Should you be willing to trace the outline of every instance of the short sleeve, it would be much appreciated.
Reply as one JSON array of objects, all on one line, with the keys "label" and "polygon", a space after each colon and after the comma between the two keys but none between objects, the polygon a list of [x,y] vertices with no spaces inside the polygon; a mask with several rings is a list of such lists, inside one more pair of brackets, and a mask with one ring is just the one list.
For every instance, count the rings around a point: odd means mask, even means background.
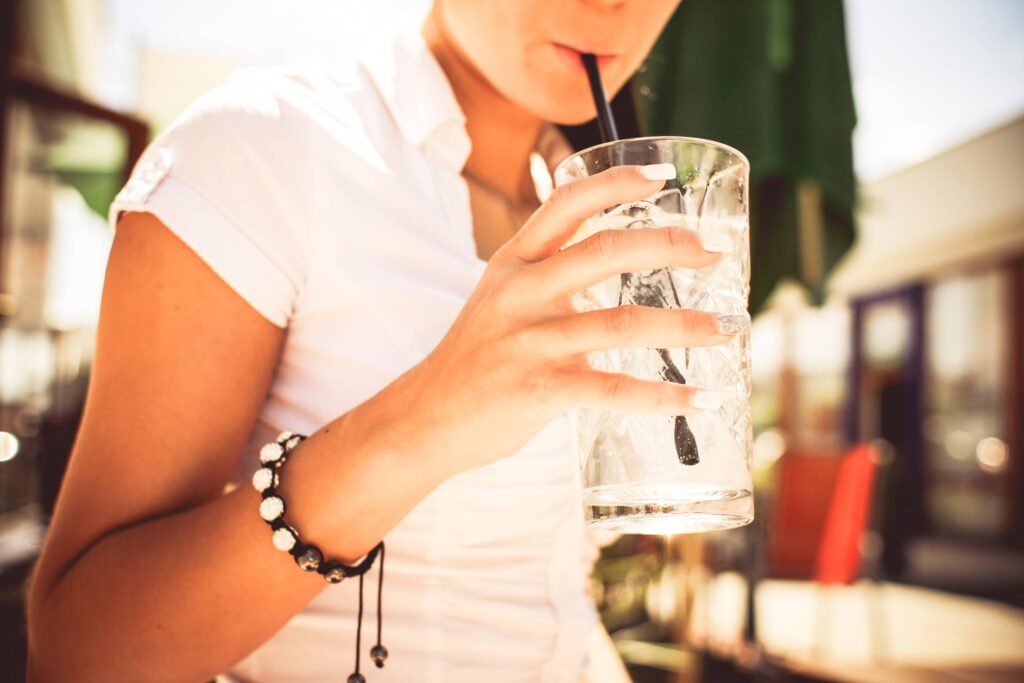
[{"label": "short sleeve", "polygon": [[109,208],[108,223],[113,230],[122,211],[146,211],[154,214],[260,314],[277,326],[286,328],[306,279],[310,223],[307,210],[309,159],[307,154],[308,120],[289,100],[287,90],[274,80],[285,78],[256,66],[238,71],[225,82],[199,96],[149,144]]}]

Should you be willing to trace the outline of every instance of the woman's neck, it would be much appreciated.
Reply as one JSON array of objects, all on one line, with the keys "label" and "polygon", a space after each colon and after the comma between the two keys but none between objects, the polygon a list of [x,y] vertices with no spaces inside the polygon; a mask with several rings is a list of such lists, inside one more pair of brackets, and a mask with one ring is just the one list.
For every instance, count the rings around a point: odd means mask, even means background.
[{"label": "woman's neck", "polygon": [[472,149],[466,164],[466,170],[501,193],[514,203],[536,203],[536,196],[529,170],[529,157],[534,149],[543,121],[510,101],[497,91],[451,41],[436,2],[421,29],[427,45],[445,72],[466,118],[467,131],[472,143]]}]

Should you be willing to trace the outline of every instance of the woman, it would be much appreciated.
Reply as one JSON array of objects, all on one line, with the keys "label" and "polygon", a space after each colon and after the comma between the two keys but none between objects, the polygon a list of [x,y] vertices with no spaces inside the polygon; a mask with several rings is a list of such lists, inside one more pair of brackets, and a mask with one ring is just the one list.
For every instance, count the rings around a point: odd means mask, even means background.
[{"label": "woman", "polygon": [[438,0],[420,31],[396,31],[367,54],[306,70],[249,68],[202,96],[152,143],[110,210],[116,233],[104,287],[94,369],[81,428],[29,596],[30,681],[201,681],[227,671],[224,681],[335,681],[352,671],[359,581],[329,585],[273,546],[249,478],[259,465],[257,451],[283,429],[306,435],[280,476],[289,522],[329,557],[352,564],[386,537],[388,588],[384,597],[386,666],[366,672],[371,681],[577,681],[599,666],[593,642],[608,644],[584,586],[597,551],[582,523],[572,410],[584,404],[666,415],[693,414],[703,402],[697,388],[594,371],[584,353],[614,346],[691,346],[725,343],[712,314],[632,307],[578,314],[569,303],[572,293],[615,274],[670,265],[705,267],[720,258],[683,227],[607,232],[562,249],[584,218],[609,205],[646,198],[663,186],[664,169],[632,166],[613,169],[538,199],[528,163],[537,146],[549,150],[549,168],[567,151],[552,124],[577,124],[595,116],[578,52],[596,52],[608,91],[616,92],[640,64],[678,1]]}]

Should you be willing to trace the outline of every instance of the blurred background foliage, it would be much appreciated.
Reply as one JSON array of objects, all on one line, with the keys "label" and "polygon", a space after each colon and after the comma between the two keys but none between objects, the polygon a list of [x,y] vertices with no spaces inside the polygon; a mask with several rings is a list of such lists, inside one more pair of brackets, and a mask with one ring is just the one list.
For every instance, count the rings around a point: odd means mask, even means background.
[{"label": "blurred background foliage", "polygon": [[680,5],[634,82],[642,128],[650,135],[681,135],[718,140],[741,150],[751,162],[751,246],[753,263],[750,304],[751,314],[760,311],[778,282],[787,277],[805,284],[815,304],[823,302],[825,276],[851,246],[854,238],[855,173],[853,164],[852,133],[856,122],[842,0],[688,0]]}]

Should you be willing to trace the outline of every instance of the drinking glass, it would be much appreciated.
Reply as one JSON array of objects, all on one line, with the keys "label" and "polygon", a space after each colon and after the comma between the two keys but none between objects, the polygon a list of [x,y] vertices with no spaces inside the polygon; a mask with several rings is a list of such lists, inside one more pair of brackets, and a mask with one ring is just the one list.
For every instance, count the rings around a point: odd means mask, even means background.
[{"label": "drinking glass", "polygon": [[647,137],[608,142],[571,155],[555,169],[555,185],[564,185],[616,165],[673,163],[678,173],[662,190],[643,201],[613,206],[586,220],[567,245],[605,229],[643,229],[677,225],[694,230],[702,239],[717,232],[730,236],[735,248],[705,268],[670,267],[616,275],[573,295],[573,305],[579,312],[629,304],[690,309],[741,316],[743,330],[726,343],[714,346],[667,349],[636,347],[591,351],[587,359],[594,369],[628,374],[641,379],[679,382],[713,392],[721,399],[719,407],[686,416],[659,416],[588,406],[579,409],[580,455],[585,519],[588,526],[628,533],[655,534],[690,533],[737,527],[753,521],[752,468],[752,426],[750,408],[750,344],[748,304],[750,264],[748,202],[749,162],[739,151],[717,142],[686,137]]}]

